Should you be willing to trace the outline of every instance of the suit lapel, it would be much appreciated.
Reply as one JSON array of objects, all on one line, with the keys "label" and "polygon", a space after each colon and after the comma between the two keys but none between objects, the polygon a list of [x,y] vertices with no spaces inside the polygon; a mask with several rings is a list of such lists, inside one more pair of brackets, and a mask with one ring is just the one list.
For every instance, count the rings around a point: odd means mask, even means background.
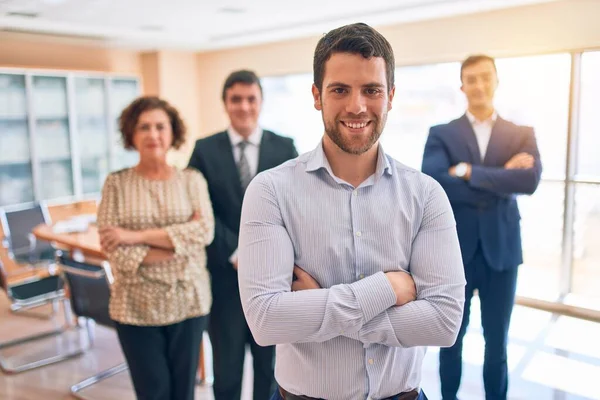
[{"label": "suit lapel", "polygon": [[476,165],[481,164],[481,157],[474,130],[466,114],[465,114],[458,120],[459,126],[459,131],[462,136],[467,146],[468,151],[471,159],[469,160],[471,164]]},{"label": "suit lapel", "polygon": [[234,192],[241,198],[243,194],[241,188],[239,172],[235,161],[231,142],[227,133],[224,131],[219,141],[220,151],[215,154],[222,155],[223,159],[221,160],[223,168],[224,181],[230,183]]},{"label": "suit lapel", "polygon": [[490,138],[486,152],[484,160],[484,165],[492,165],[494,166],[498,164],[498,157],[502,154],[502,150],[507,147],[505,142],[509,139],[507,130],[505,129],[506,125],[504,120],[498,116],[494,125],[492,129]]},{"label": "suit lapel", "polygon": [[270,156],[274,153],[271,148],[271,134],[268,130],[263,130],[263,133],[259,149],[259,157],[258,161],[257,174],[267,169],[271,168]]}]

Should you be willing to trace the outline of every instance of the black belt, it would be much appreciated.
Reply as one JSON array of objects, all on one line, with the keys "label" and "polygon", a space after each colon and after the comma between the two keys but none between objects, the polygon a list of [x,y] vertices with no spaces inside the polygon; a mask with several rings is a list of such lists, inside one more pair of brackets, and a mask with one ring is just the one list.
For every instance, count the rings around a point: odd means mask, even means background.
[{"label": "black belt", "polygon": [[[297,395],[287,392],[286,390],[279,386],[279,392],[281,396],[284,400],[324,400],[322,399],[318,399],[307,396],[301,395]],[[402,393],[392,396],[381,400],[417,400],[419,396],[419,392],[415,390],[411,391]]]}]

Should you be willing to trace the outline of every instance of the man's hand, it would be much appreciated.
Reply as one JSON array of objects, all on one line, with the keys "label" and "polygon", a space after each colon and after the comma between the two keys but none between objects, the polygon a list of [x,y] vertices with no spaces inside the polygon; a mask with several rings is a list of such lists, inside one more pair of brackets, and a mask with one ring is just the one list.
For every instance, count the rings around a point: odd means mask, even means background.
[{"label": "man's hand", "polygon": [[100,239],[100,243],[103,250],[110,252],[114,251],[119,245],[133,245],[141,242],[140,236],[140,232],[136,231],[128,230],[122,228],[116,227],[105,227],[99,230]]},{"label": "man's hand", "polygon": [[296,291],[312,289],[319,289],[321,288],[318,282],[309,274],[299,267],[295,265],[293,272],[296,279],[292,281],[292,288],[291,286],[292,291]]},{"label": "man's hand", "polygon": [[237,256],[233,262],[231,262],[231,263],[235,271],[236,270],[237,272],[238,268],[238,261]]},{"label": "man's hand", "polygon": [[409,302],[416,300],[416,287],[414,281],[412,277],[409,273],[402,271],[395,271],[391,272],[388,272],[385,274],[391,285],[396,295],[396,305],[401,306]]},{"label": "man's hand", "polygon": [[518,153],[511,158],[504,166],[507,169],[524,169],[533,168],[535,160],[533,156],[527,153]]}]

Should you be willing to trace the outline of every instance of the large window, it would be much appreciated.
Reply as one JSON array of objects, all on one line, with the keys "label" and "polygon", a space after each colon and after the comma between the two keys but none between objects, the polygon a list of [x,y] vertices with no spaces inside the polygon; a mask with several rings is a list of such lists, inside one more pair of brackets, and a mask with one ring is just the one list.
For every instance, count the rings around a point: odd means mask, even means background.
[{"label": "large window", "polygon": [[312,74],[300,74],[277,77],[267,77],[261,80],[264,93],[264,101],[261,116],[261,124],[265,127],[286,136],[294,138],[295,144],[300,154],[312,150],[319,142],[323,134],[323,125],[320,112],[315,109],[311,90],[312,84]]},{"label": "large window", "polygon": [[[495,104],[500,116],[515,123],[532,126],[535,130],[544,168],[542,182],[534,195],[519,197],[525,263],[521,268],[518,289],[520,295],[555,301],[565,294],[565,281],[572,270],[574,284],[567,290],[587,296],[598,296],[592,283],[600,279],[600,250],[596,251],[591,242],[600,234],[600,185],[573,181],[566,176],[566,166],[569,138],[568,132],[571,67],[572,54],[563,54],[497,59],[499,83]],[[430,127],[459,117],[464,113],[466,102],[460,88],[460,63],[455,62],[432,65],[401,67],[396,70],[396,94],[381,141],[387,152],[400,161],[414,168],[420,169],[425,141]],[[265,102],[262,118],[262,125],[294,138],[301,153],[315,148],[322,135],[323,129],[320,112],[314,110],[311,92],[312,74],[290,75],[263,79]],[[577,179],[600,180],[600,160],[595,153],[600,147],[600,116],[595,112],[600,98],[600,52],[583,54],[582,65],[580,121],[577,148]],[[567,227],[573,235],[572,265],[563,254],[563,238],[565,213],[574,209],[573,224]],[[566,189],[576,183],[574,208],[565,197]]]},{"label": "large window", "polygon": [[443,123],[460,116],[465,107],[465,102],[460,89],[459,75],[460,66],[456,63],[423,66],[398,68],[396,72],[396,90],[392,109],[389,113],[387,123],[381,141],[386,151],[392,156],[403,163],[417,169],[421,167],[423,150],[429,129],[433,125]]},{"label": "large window", "polygon": [[516,123],[534,127],[543,165],[543,180],[535,194],[531,196],[520,196],[518,200],[522,218],[521,223],[524,254],[524,263],[521,267],[517,291],[520,295],[548,300],[556,300],[560,294],[562,275],[562,245],[565,185],[564,181],[567,149],[571,58],[569,54],[558,54],[541,56],[498,59],[497,64],[499,79],[499,85],[495,100],[496,107],[500,116]]},{"label": "large window", "polygon": [[598,112],[600,103],[600,52],[596,52],[584,53],[582,57],[581,86],[581,96],[579,120],[579,128],[577,166],[577,176],[582,179],[591,178],[600,181],[600,158],[598,155],[598,149],[600,149],[600,112]]},{"label": "large window", "polygon": [[567,130],[569,109],[570,65],[570,54],[558,54],[541,56],[504,59],[498,59],[497,64],[499,79],[499,85],[495,101],[499,114],[505,118],[519,124],[534,126],[544,168],[543,173],[544,178],[557,178],[564,179],[565,175],[567,140]]},{"label": "large window", "polygon": [[0,200],[0,207],[9,204],[28,202],[34,199],[32,168],[30,152],[30,136],[28,124],[25,77],[14,75],[0,74]]},{"label": "large window", "polygon": [[591,52],[582,54],[581,67],[581,92],[579,116],[579,128],[576,140],[577,152],[575,177],[574,182],[575,187],[573,255],[573,281],[572,294],[567,300],[571,303],[588,307],[600,309],[600,297],[598,293],[598,282],[600,282],[600,246],[598,246],[598,237],[600,237],[600,158],[597,153],[600,148],[600,115],[597,108],[600,103],[600,52]]}]

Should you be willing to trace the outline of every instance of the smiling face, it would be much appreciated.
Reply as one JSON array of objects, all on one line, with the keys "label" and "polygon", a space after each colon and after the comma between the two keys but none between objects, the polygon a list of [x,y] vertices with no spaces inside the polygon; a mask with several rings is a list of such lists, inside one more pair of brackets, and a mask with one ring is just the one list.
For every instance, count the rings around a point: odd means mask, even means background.
[{"label": "smiling face", "polygon": [[171,123],[168,114],[162,109],[158,108],[145,111],[141,113],[136,124],[133,137],[133,145],[140,155],[140,159],[165,159],[168,151],[171,147],[173,143],[173,135]]},{"label": "smiling face", "polygon": [[387,89],[386,66],[384,59],[380,57],[365,58],[359,54],[343,53],[334,53],[325,64],[325,72],[321,91],[314,84],[312,89],[315,108],[321,111],[327,138],[343,151],[350,154],[360,155],[371,149],[378,140],[384,128],[388,112],[391,108],[395,88]]},{"label": "smiling face", "polygon": [[226,89],[224,102],[225,108],[230,120],[231,125],[235,131],[246,138],[255,130],[258,125],[258,121],[262,105],[262,97],[260,88],[257,83],[250,84],[240,83],[236,83],[231,87]]},{"label": "smiling face", "polygon": [[493,103],[494,95],[498,85],[498,80],[495,66],[491,60],[482,60],[463,68],[461,79],[462,83],[461,89],[465,95],[468,103],[469,109],[474,110],[482,110],[493,109]]}]

